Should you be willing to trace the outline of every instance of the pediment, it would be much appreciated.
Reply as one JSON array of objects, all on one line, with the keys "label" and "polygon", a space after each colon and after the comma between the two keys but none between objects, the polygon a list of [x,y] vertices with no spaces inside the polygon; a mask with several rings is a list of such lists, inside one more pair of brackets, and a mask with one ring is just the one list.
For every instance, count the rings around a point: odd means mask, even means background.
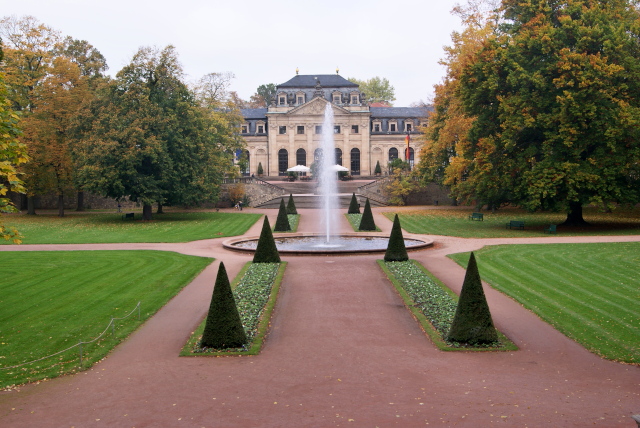
[{"label": "pediment", "polygon": [[[286,114],[291,115],[323,115],[327,104],[331,103],[323,98],[317,97],[304,104],[293,109]],[[338,106],[331,104],[333,109],[334,115],[348,114],[351,113],[347,110]]]}]

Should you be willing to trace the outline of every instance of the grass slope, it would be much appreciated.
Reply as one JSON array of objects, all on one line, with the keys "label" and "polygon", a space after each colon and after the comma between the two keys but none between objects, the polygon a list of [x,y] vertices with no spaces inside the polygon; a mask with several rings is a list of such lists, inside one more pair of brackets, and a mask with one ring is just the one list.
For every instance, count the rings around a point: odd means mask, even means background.
[{"label": "grass slope", "polygon": [[[246,232],[262,215],[253,214],[210,212],[173,212],[155,216],[151,222],[143,222],[139,213],[136,220],[122,220],[121,214],[73,214],[61,218],[55,215],[41,214],[36,216],[18,215],[8,215],[2,217],[6,227],[16,227],[24,237],[23,244],[57,244],[68,243],[72,244],[93,243],[181,242],[240,235]],[[12,242],[2,240],[2,245]]]},{"label": "grass slope", "polygon": [[[544,229],[551,224],[561,224],[565,219],[567,214],[559,213],[529,213],[523,210],[512,208],[505,208],[494,213],[483,211],[485,221],[474,221],[467,219],[474,210],[470,208],[458,209],[424,209],[398,212],[403,229],[410,233],[441,235],[474,238],[544,236]],[[593,207],[585,207],[584,212],[584,219],[592,225],[586,228],[576,228],[558,227],[558,235],[631,235],[640,234],[640,207],[631,210],[619,209],[611,213],[602,213]],[[511,220],[521,220],[525,222],[525,230],[514,230],[506,229],[505,225]],[[386,212],[383,214],[393,222],[395,212]]]},{"label": "grass slope", "polygon": [[[112,348],[158,310],[210,263],[213,259],[156,251],[62,251],[58,252],[0,252],[0,270],[3,274],[0,280],[0,367],[8,367],[56,353],[82,341],[90,341],[104,331],[112,317],[121,317],[131,312],[139,301],[141,302],[141,320],[135,315],[117,323],[114,338],[109,331],[105,339],[90,345],[83,345],[83,368],[104,357]],[[0,369],[0,386],[5,387],[56,376],[77,370],[80,350],[76,347],[58,356],[14,369]]]},{"label": "grass slope", "polygon": [[[577,341],[591,351],[608,359],[640,365],[640,313],[636,307],[640,298],[640,286],[638,280],[638,267],[640,263],[640,242],[628,243],[572,244],[516,245],[487,247],[475,253],[482,278],[494,287],[517,300],[566,335]],[[463,253],[450,256],[464,267],[469,256]]]}]

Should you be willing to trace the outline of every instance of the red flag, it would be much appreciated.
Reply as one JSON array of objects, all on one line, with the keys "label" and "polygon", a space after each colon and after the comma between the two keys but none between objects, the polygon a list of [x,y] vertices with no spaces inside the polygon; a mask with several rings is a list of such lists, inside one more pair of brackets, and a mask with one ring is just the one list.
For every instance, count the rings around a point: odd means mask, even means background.
[{"label": "red flag", "polygon": [[410,134],[407,134],[406,138],[407,146],[405,150],[405,159],[408,163],[410,159]]}]

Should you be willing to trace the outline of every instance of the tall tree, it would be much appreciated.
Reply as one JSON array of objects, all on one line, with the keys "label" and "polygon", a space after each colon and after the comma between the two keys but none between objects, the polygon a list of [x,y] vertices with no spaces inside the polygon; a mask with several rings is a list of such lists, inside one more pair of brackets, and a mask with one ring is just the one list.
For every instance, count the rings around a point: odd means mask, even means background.
[{"label": "tall tree", "polygon": [[[15,211],[15,207],[6,196],[9,191],[24,193],[25,189],[19,175],[17,168],[20,164],[26,163],[28,159],[26,146],[19,141],[20,130],[19,125],[19,118],[17,114],[10,109],[11,104],[7,97],[7,92],[3,73],[0,72],[0,213]],[[0,238],[7,239],[11,239],[16,243],[20,243],[20,236],[17,230],[11,229],[7,229],[0,220]],[[0,63],[3,59],[2,40],[0,37]]]},{"label": "tall tree", "polygon": [[565,0],[552,2],[541,0],[518,1],[504,0],[495,21],[500,23],[460,75],[459,95],[465,112],[474,119],[468,134],[469,143],[464,153],[456,153],[464,167],[459,170],[459,182],[453,186],[454,195],[490,204],[515,203],[530,210],[547,209],[567,211],[566,225],[584,224],[581,206],[591,202],[610,208],[612,203],[637,203],[640,199],[640,96],[640,21],[638,11],[630,1]]},{"label": "tall tree", "polygon": [[353,78],[349,78],[348,80],[359,85],[360,91],[364,93],[368,102],[371,103],[383,103],[393,107],[393,102],[396,100],[395,95],[395,90],[387,78],[381,78],[376,76],[366,80],[361,80]]},{"label": "tall tree", "polygon": [[50,70],[41,83],[34,97],[36,107],[24,118],[24,140],[27,144],[32,161],[25,168],[27,184],[31,191],[37,194],[55,192],[58,197],[58,216],[64,216],[64,194],[69,190],[74,188],[74,176],[75,170],[71,153],[72,130],[73,122],[84,100],[91,98],[87,79],[82,75],[79,66],[64,57],[56,57]]},{"label": "tall tree", "polygon": [[262,108],[267,107],[275,100],[276,90],[276,84],[272,83],[260,85],[257,89],[255,94],[251,96],[250,101],[250,107],[255,108]]},{"label": "tall tree", "polygon": [[197,205],[204,202],[216,202],[223,173],[231,167],[232,154],[238,140],[236,128],[231,128],[223,112],[214,112],[199,106],[183,80],[183,73],[174,48],[168,45],[165,49],[141,48],[134,56],[131,62],[118,73],[115,79],[103,88],[95,102],[91,103],[80,118],[76,132],[80,140],[78,156],[81,168],[79,172],[81,181],[86,188],[108,197],[117,198],[128,197],[143,204],[143,218],[150,221],[152,204],[171,205]]}]

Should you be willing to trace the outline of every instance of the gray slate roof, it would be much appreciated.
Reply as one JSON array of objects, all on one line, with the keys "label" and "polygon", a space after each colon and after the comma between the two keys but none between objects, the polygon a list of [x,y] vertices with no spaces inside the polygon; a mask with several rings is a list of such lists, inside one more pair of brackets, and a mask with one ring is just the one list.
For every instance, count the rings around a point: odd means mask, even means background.
[{"label": "gray slate roof", "polygon": [[426,117],[432,109],[420,107],[370,107],[371,115],[372,118],[399,118],[422,117]]},{"label": "gray slate roof", "polygon": [[351,82],[337,74],[332,75],[297,75],[288,81],[277,86],[279,88],[314,88],[318,79],[323,87],[349,87],[356,88],[359,86],[355,83]]},{"label": "gray slate roof", "polygon": [[247,119],[266,119],[266,114],[268,110],[267,108],[249,108],[247,109],[241,109],[241,113],[244,118]]}]

